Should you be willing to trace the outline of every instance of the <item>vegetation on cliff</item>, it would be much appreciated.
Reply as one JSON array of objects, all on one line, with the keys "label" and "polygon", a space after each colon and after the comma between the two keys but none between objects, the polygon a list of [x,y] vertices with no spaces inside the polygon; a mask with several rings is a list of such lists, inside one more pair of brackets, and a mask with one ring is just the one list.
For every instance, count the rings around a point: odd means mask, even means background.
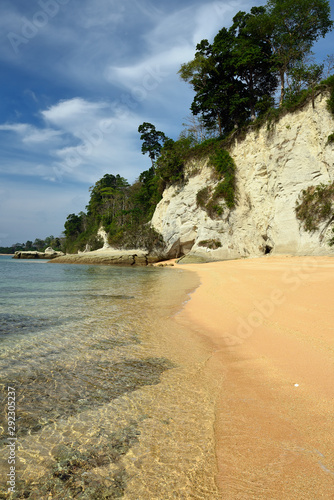
[{"label": "vegetation on cliff", "polygon": [[204,39],[197,45],[194,59],[182,65],[179,72],[182,79],[191,84],[195,93],[191,109],[193,115],[190,123],[177,140],[169,138],[150,123],[144,122],[138,129],[142,142],[142,153],[149,156],[152,165],[131,185],[119,175],[107,174],[90,188],[91,196],[85,212],[69,215],[65,224],[65,238],[63,250],[73,252],[84,249],[87,243],[91,249],[99,248],[102,244],[95,235],[102,224],[109,236],[109,242],[113,247],[131,248],[138,247],[152,249],[162,244],[161,237],[150,228],[149,222],[165,188],[173,184],[183,184],[190,174],[185,168],[186,162],[192,159],[208,158],[217,180],[216,187],[210,191],[205,185],[197,194],[197,204],[207,211],[210,217],[221,217],[225,207],[230,210],[236,206],[236,167],[228,152],[229,145],[236,137],[241,138],[249,126],[254,127],[277,120],[281,114],[297,109],[310,100],[314,101],[317,92],[330,91],[329,110],[334,113],[334,77],[327,78],[333,68],[333,58],[329,57],[326,64],[313,64],[311,57],[311,49],[315,41],[324,36],[333,26],[330,16],[330,9],[328,0],[269,0],[265,6],[252,8],[249,13],[238,12],[230,29],[222,28],[211,43]]},{"label": "vegetation on cliff", "polygon": [[[323,223],[326,229],[334,220],[334,183],[330,183],[326,185],[324,183],[317,186],[311,186],[302,191],[300,198],[296,204],[296,215],[305,230],[311,232],[318,230]],[[330,241],[330,246],[334,245],[334,235]]]},{"label": "vegetation on cliff", "polygon": [[197,45],[194,59],[182,65],[179,72],[182,79],[190,83],[195,93],[191,109],[194,115],[200,115],[206,127],[217,127],[220,135],[225,134],[264,114],[273,106],[277,87],[280,87],[279,107],[283,106],[284,102],[289,105],[300,94],[304,87],[313,87],[321,80],[324,65],[310,64],[309,60],[313,43],[332,29],[333,23],[330,19],[330,8],[328,0],[269,0],[265,6],[252,8],[249,13],[241,12],[237,13],[230,28],[221,28],[211,45],[208,40],[203,40]]}]

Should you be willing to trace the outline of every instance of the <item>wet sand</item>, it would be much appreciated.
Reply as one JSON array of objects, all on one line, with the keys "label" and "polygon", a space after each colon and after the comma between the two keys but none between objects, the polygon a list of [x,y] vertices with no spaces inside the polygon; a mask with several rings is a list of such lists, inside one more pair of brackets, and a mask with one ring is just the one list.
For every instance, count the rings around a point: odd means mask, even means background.
[{"label": "wet sand", "polygon": [[189,265],[183,267],[198,273],[201,284],[176,320],[197,333],[213,352],[207,363],[209,369],[220,372],[222,380],[216,407],[215,442],[218,468],[217,481],[223,499],[334,499],[333,419],[334,415],[334,259],[329,257],[268,257],[263,258]]}]

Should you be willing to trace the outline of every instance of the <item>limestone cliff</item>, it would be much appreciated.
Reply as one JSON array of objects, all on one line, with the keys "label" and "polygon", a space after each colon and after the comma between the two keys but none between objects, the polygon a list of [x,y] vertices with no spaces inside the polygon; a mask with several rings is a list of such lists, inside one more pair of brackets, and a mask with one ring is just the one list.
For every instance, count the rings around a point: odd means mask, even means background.
[{"label": "limestone cliff", "polygon": [[265,124],[258,130],[249,131],[245,139],[237,141],[228,149],[237,166],[237,207],[231,211],[225,208],[223,215],[214,219],[210,218],[205,210],[197,206],[196,197],[199,190],[206,186],[213,187],[217,182],[212,175],[212,168],[208,166],[208,161],[189,162],[186,169],[186,183],[182,186],[172,186],[165,190],[162,199],[156,208],[151,224],[163,237],[166,244],[166,257],[173,257],[188,253],[214,260],[261,256],[265,253],[305,255],[334,254],[334,248],[329,247],[328,240],[331,227],[324,225],[317,231],[311,233],[304,231],[296,217],[295,210],[296,202],[302,190],[310,186],[334,181],[334,144],[328,142],[328,136],[334,132],[334,121],[326,106],[328,95],[321,95],[316,98],[314,109],[311,102],[301,110],[284,116],[277,123],[270,126]]}]

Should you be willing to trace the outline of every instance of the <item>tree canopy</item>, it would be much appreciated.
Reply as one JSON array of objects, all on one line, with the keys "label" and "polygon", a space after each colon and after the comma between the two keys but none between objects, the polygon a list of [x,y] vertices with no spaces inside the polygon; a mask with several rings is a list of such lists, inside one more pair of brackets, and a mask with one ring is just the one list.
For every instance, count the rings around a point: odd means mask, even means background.
[{"label": "tree canopy", "polygon": [[[324,36],[332,29],[334,23],[330,19],[330,9],[328,0],[269,0],[264,7],[254,7],[247,13],[241,11],[237,13],[230,28],[222,28],[215,37],[211,45],[206,39],[197,44],[194,59],[182,65],[179,72],[182,79],[191,84],[195,92],[191,110],[195,116],[200,114],[206,127],[212,127],[217,123],[220,135],[227,132],[264,112],[273,105],[275,93],[280,81],[280,105],[282,105],[288,75],[293,78],[295,68],[303,64],[315,41]],[[304,77],[308,73],[308,78],[314,78],[317,74],[317,68],[308,68],[304,66]]]},{"label": "tree canopy", "polygon": [[140,139],[143,141],[141,150],[143,154],[149,153],[148,154],[152,162],[152,166],[159,155],[162,147],[166,139],[167,139],[164,133],[156,130],[155,126],[147,122],[145,122],[138,127],[138,132],[141,133]]},{"label": "tree canopy", "polygon": [[262,37],[270,43],[273,53],[274,67],[278,73],[280,78],[280,105],[284,99],[285,81],[288,71],[304,58],[306,54],[309,54],[313,45],[320,37],[324,37],[333,27],[333,22],[330,18],[330,3],[326,0],[268,0],[265,11],[260,19],[261,33]]}]

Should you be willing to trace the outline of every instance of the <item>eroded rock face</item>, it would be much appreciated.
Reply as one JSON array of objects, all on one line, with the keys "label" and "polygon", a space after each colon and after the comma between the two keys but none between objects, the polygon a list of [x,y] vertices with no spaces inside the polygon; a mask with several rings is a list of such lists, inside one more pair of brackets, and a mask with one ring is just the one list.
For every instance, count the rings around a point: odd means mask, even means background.
[{"label": "eroded rock face", "polygon": [[[266,125],[257,131],[249,132],[246,139],[235,143],[229,151],[237,167],[237,207],[230,212],[225,206],[223,215],[214,219],[210,218],[205,210],[197,206],[196,196],[199,190],[206,186],[213,188],[217,182],[213,177],[207,161],[196,162],[197,173],[190,176],[187,184],[182,187],[172,186],[165,190],[163,197],[157,207],[152,220],[153,227],[161,233],[166,243],[166,257],[175,257],[189,253],[214,260],[261,256],[266,253],[302,255],[317,255],[334,253],[334,248],[329,247],[328,243],[331,227],[324,224],[318,231],[311,233],[304,231],[296,217],[295,210],[296,202],[302,190],[310,186],[334,181],[334,144],[327,141],[328,137],[334,130],[334,120],[326,108],[327,95],[317,97],[314,110],[310,102],[303,110],[282,117],[279,122],[270,127]],[[194,163],[187,166],[188,174],[194,167]]]},{"label": "eroded rock face", "polygon": [[148,252],[139,249],[127,250],[120,250],[110,249],[106,250],[101,249],[91,252],[82,252],[79,254],[68,254],[52,260],[53,263],[85,264],[104,265],[131,266],[145,266],[157,262],[162,259],[160,256],[153,254],[148,254]]},{"label": "eroded rock face", "polygon": [[101,248],[105,249],[103,250],[111,248],[110,244],[108,242],[108,235],[104,228],[102,227],[100,227],[97,233],[98,238],[103,241],[103,247]]}]

